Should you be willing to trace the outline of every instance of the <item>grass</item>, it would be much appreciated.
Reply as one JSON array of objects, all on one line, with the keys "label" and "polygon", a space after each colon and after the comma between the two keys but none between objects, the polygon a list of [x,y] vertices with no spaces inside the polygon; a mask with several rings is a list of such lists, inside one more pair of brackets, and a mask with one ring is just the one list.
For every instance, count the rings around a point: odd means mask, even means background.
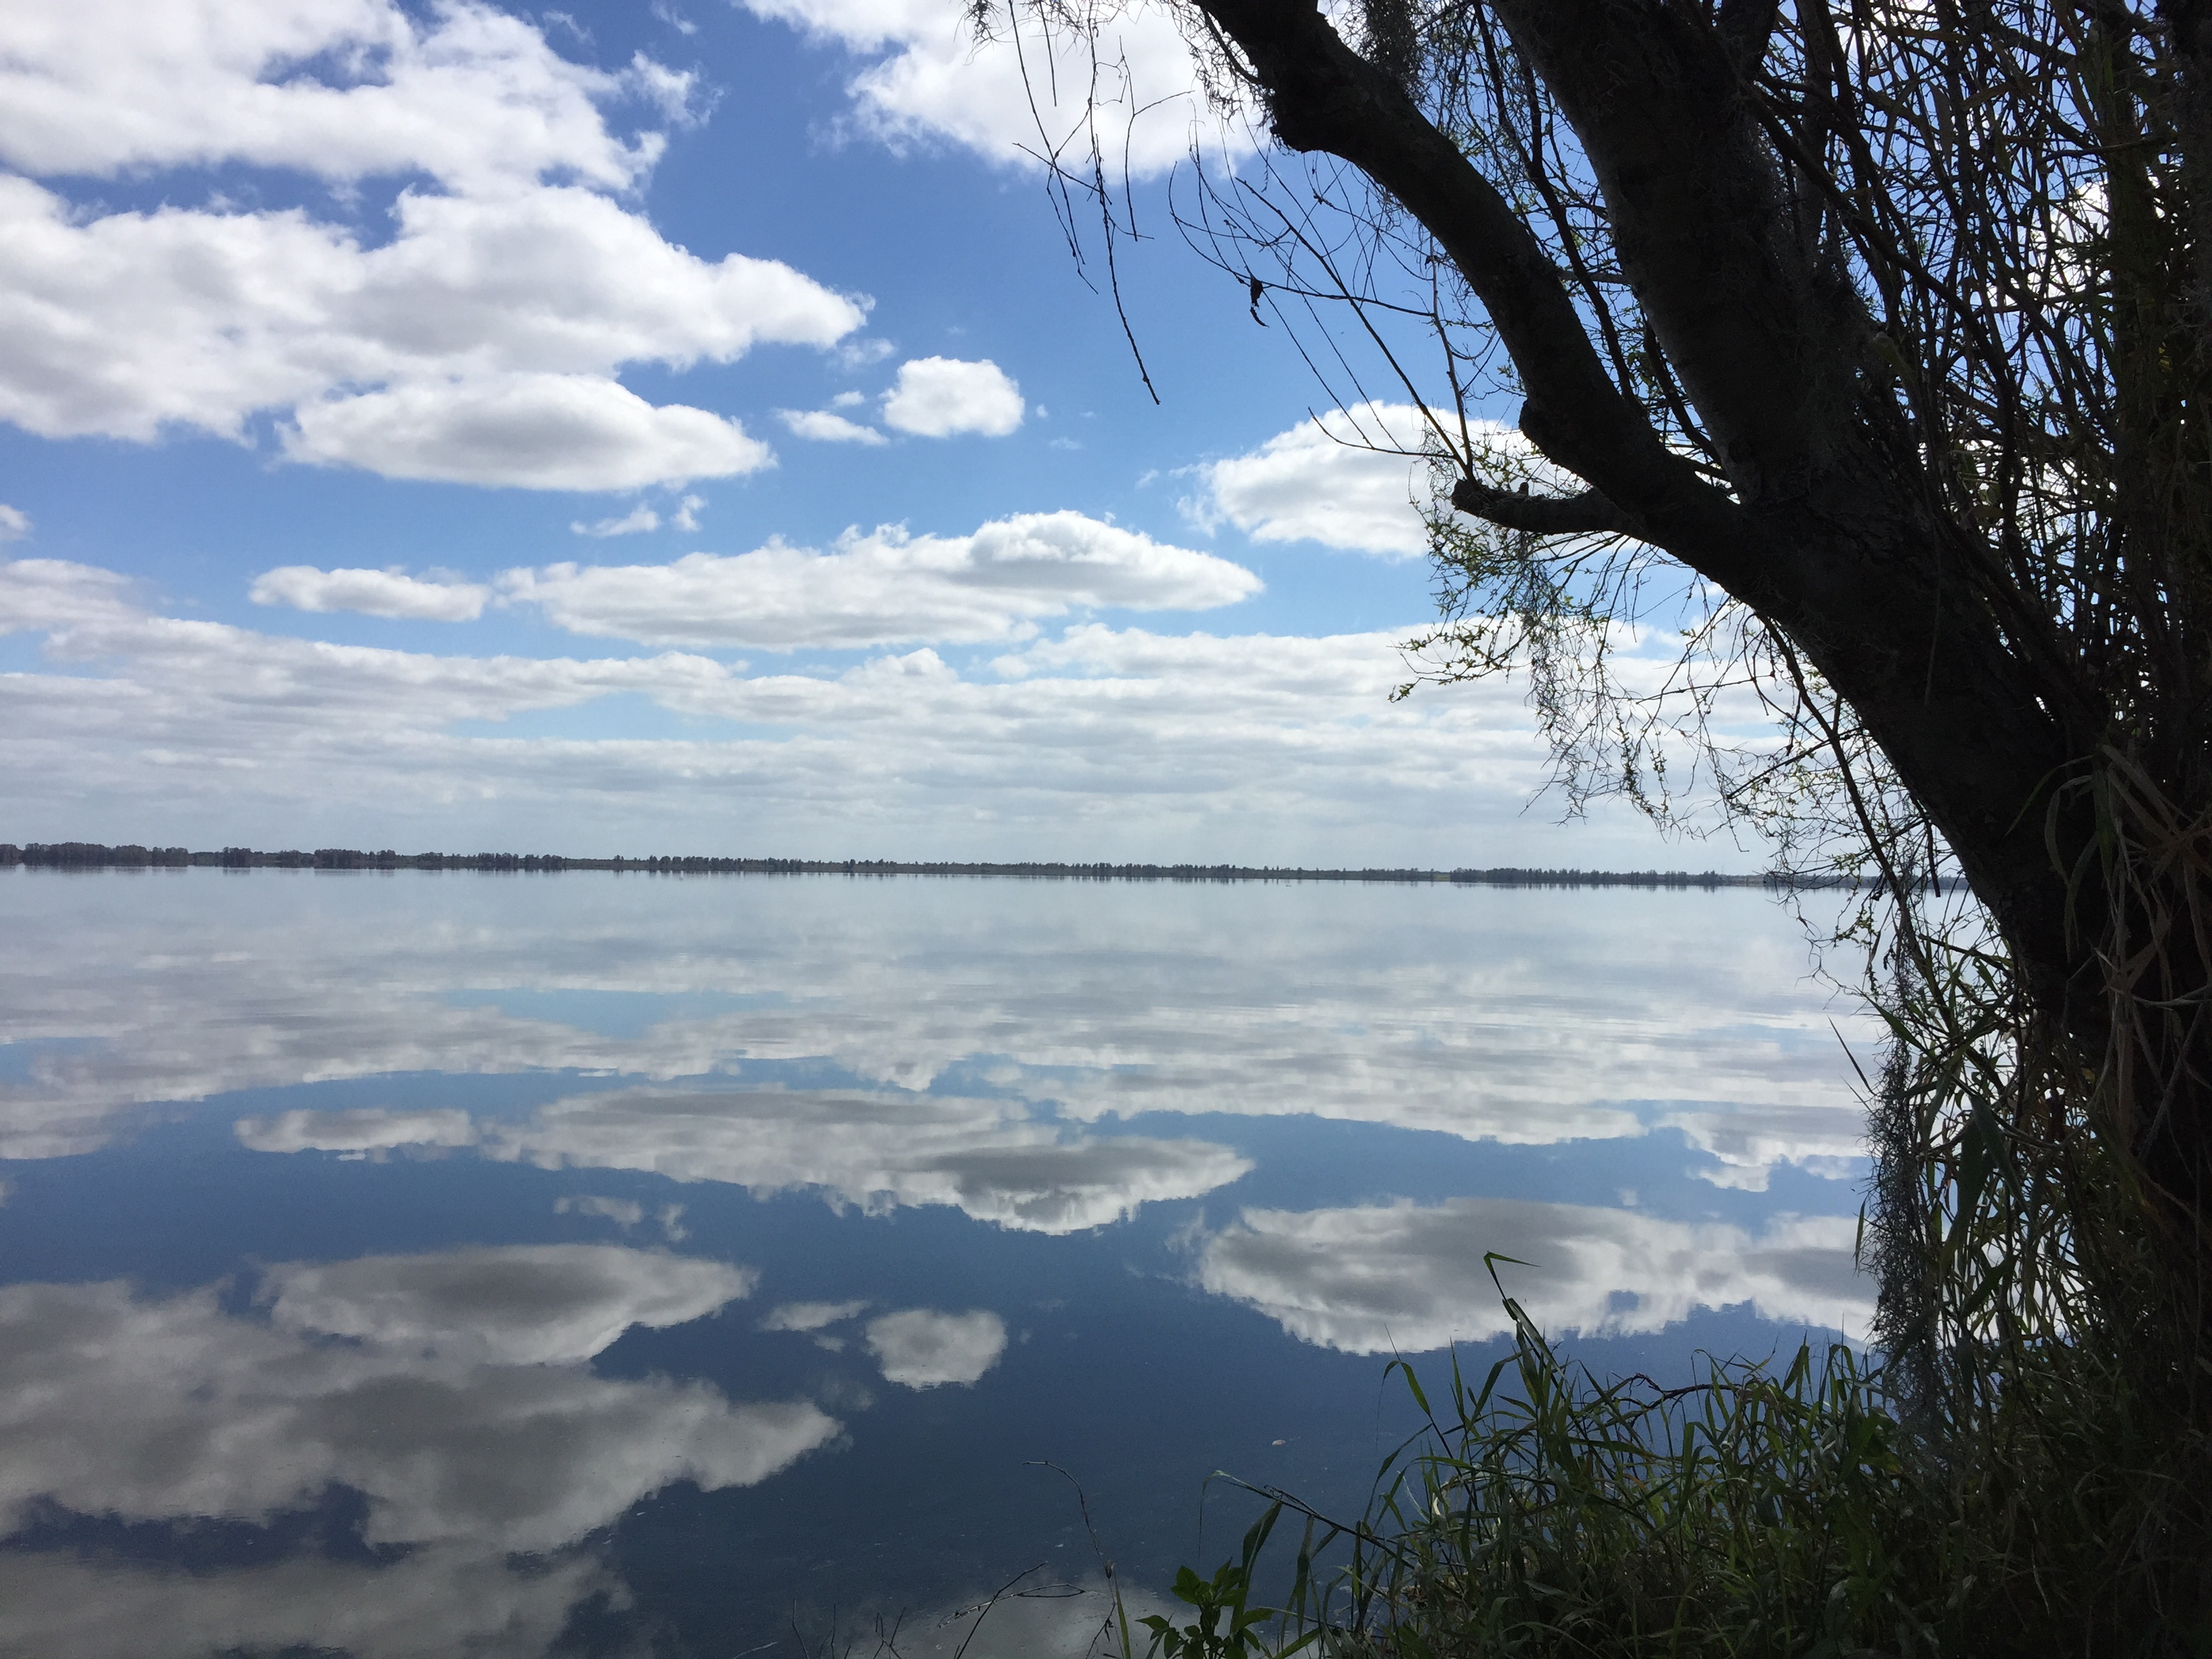
[{"label": "grass", "polygon": [[[2081,1412],[2096,1395],[2069,1391],[2063,1363],[2008,1399],[1986,1448],[1945,1458],[1902,1423],[1882,1377],[1845,1348],[1802,1348],[1781,1369],[1713,1360],[1692,1386],[1662,1389],[1641,1376],[1601,1382],[1562,1361],[1512,1303],[1516,1350],[1475,1383],[1453,1364],[1447,1390],[1433,1401],[1409,1364],[1396,1365],[1428,1424],[1385,1464],[1366,1516],[1333,1522],[1278,1490],[1249,1488],[1267,1503],[1238,1556],[1204,1579],[1186,1567],[1173,1589],[1189,1613],[1113,1632],[1125,1659],[1316,1655],[1401,1659],[1449,1656],[1740,1656],[2202,1654],[2212,1649],[2197,1598],[2171,1593],[2202,1567],[2203,1504],[2171,1463],[2161,1473],[2128,1413]],[[1289,1579],[1281,1607],[1255,1605],[1256,1585]],[[1285,1516],[1304,1522],[1294,1553],[1277,1539]]]}]

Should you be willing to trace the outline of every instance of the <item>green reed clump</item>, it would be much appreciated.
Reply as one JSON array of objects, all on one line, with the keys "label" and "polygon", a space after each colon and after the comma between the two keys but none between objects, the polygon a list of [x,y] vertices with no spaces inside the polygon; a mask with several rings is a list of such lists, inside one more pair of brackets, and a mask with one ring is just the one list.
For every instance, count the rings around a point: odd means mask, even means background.
[{"label": "green reed clump", "polygon": [[[1778,1376],[1749,1364],[1714,1363],[1693,1386],[1663,1390],[1641,1376],[1602,1383],[1562,1362],[1510,1297],[1516,1348],[1475,1385],[1454,1364],[1448,1394],[1433,1404],[1410,1364],[1395,1364],[1428,1420],[1424,1433],[1391,1458],[1365,1518],[1335,1526],[1278,1492],[1243,1553],[1201,1588],[1187,1569],[1176,1593],[1200,1605],[1235,1599],[1240,1614],[1261,1547],[1285,1506],[1309,1517],[1286,1607],[1273,1610],[1275,1641],[1253,1650],[1283,1655],[1316,1645],[1327,1653],[1558,1655],[1856,1652],[1885,1622],[1917,1626],[1893,1543],[1910,1489],[1877,1383],[1844,1349],[1802,1350]],[[1243,1650],[1205,1644],[1196,1621],[1168,1630],[1154,1620],[1155,1650],[1197,1656]],[[1349,1554],[1333,1571],[1318,1565],[1340,1546]]]},{"label": "green reed clump", "polygon": [[[1150,1652],[1184,1659],[1232,1655],[1455,1656],[1778,1656],[2203,1653],[2208,1645],[2170,1595],[2173,1571],[2146,1571],[2142,1558],[2173,1559],[2203,1539],[2202,1497],[2141,1437],[2137,1413],[2111,1411],[2110,1375],[2075,1366],[2072,1347],[2015,1375],[2018,1388],[1985,1425],[1989,1443],[1941,1454],[1901,1423],[1883,1378],[1844,1347],[1800,1348],[1785,1366],[1712,1360],[1692,1385],[1663,1389],[1643,1376],[1603,1382],[1561,1360],[1510,1298],[1516,1346],[1476,1383],[1453,1364],[1447,1392],[1433,1401],[1408,1364],[1395,1365],[1428,1419],[1423,1432],[1388,1461],[1366,1516],[1335,1523],[1278,1490],[1237,1559],[1204,1580],[1186,1568],[1174,1589],[1192,1614],[1151,1620]],[[1254,1606],[1271,1535],[1285,1510],[1306,1518],[1281,1607]]]}]

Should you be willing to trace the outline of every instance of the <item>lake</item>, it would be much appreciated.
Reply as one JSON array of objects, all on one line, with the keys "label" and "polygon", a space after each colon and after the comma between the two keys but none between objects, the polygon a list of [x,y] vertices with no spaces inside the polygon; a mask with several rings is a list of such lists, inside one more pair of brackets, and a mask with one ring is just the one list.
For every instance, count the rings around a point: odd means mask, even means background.
[{"label": "lake", "polygon": [[[1683,1373],[1698,1350],[1763,1355],[1865,1330],[1873,1296],[1851,1260],[1865,1164],[1846,1039],[1870,1072],[1878,1034],[1814,977],[1802,925],[1760,890],[187,870],[77,873],[0,871],[9,951],[0,1004],[0,1654],[137,1659],[239,1651],[487,1656],[872,1652],[878,1617],[911,1655],[1082,1653],[1103,1611],[1097,1539],[1146,1607],[1180,1562],[1218,1565],[1255,1511],[1213,1469],[1357,1515],[1379,1459],[1413,1421],[1394,1354],[1435,1374],[1508,1351],[1489,1252],[1505,1289],[1594,1370]],[[1034,1567],[987,1620],[975,1607]]]}]

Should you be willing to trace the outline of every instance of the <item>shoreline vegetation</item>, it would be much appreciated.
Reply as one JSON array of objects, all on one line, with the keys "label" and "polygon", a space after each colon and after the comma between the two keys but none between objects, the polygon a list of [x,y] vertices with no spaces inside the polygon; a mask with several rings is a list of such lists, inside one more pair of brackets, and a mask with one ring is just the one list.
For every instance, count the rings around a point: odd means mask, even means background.
[{"label": "shoreline vegetation", "polygon": [[73,842],[0,844],[0,866],[69,870],[210,867],[550,873],[584,870],[661,875],[805,875],[975,877],[1050,880],[1431,884],[1523,887],[1615,887],[1679,889],[1856,887],[1863,883],[1849,875],[1506,867],[1454,869],[1252,866],[1230,864],[838,860],[697,856],[579,857],[543,854],[367,851],[348,848],[265,851],[240,847],[208,849]]}]

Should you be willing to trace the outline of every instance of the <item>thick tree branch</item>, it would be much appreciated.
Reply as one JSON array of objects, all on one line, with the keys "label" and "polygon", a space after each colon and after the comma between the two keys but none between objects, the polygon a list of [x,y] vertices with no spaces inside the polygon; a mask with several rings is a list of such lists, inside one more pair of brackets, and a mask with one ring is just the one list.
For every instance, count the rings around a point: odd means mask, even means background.
[{"label": "thick tree branch", "polygon": [[1566,286],[1540,244],[1498,191],[1425,117],[1395,80],[1362,60],[1337,34],[1310,0],[1199,0],[1208,19],[1236,45],[1265,89],[1275,135],[1291,149],[1331,153],[1361,169],[1433,234],[1483,305],[1529,393],[1522,428],[1540,453],[1597,487],[1638,525],[1637,534],[1684,556],[1692,544],[1726,585],[1757,586],[1759,561],[1732,503],[1687,461],[1668,449],[1639,405],[1615,385],[1590,341]]},{"label": "thick tree branch", "polygon": [[1545,496],[1493,489],[1473,478],[1463,477],[1455,482],[1450,498],[1456,509],[1501,527],[1547,536],[1581,534],[1637,535],[1634,523],[1600,492],[1593,489],[1569,497]]}]

